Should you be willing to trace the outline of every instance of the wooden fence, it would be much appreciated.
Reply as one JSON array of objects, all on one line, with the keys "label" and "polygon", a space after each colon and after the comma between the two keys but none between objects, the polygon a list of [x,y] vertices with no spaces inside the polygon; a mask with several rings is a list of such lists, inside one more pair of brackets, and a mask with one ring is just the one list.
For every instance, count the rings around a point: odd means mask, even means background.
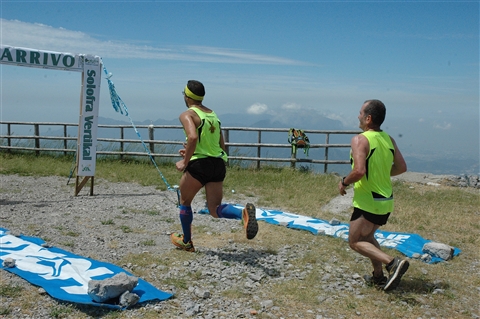
[{"label": "wooden fence", "polygon": [[[291,146],[287,140],[289,128],[258,128],[236,127],[223,127],[227,150],[230,162],[249,162],[261,169],[261,163],[290,163],[291,167],[295,168],[297,163],[323,164],[323,172],[328,173],[328,164],[350,164],[348,157],[340,159],[329,159],[329,149],[337,148],[346,150],[350,148],[350,143],[330,143],[331,139],[335,136],[355,135],[360,131],[324,130],[305,130],[311,141],[317,141],[320,134],[324,136],[324,144],[310,143],[310,155],[314,149],[323,149],[323,154],[317,153],[309,158],[301,158],[296,155],[301,151],[286,153],[285,149],[292,150]],[[98,125],[99,130],[117,130],[118,138],[97,137],[98,145],[110,145],[111,150],[104,150],[97,146],[97,156],[115,156],[122,158],[129,156],[151,156],[155,158],[179,158],[178,150],[183,146],[184,138],[181,125],[138,125],[136,135],[134,139],[125,138],[127,129],[131,136],[132,125]],[[0,121],[0,150],[9,152],[14,150],[35,152],[38,156],[40,153],[59,152],[65,155],[76,152],[78,129],[78,123],[26,122]],[[170,140],[159,140],[155,138],[155,131],[161,131],[160,135],[165,136],[165,130],[177,131],[178,139]],[[266,143],[261,140],[269,133],[269,139],[284,140],[284,143]],[[33,134],[15,135],[13,128],[21,128],[20,131],[27,131],[31,133],[33,127]],[[248,133],[250,140],[246,142],[235,141],[234,139],[245,140],[246,137],[240,137],[239,132]],[[275,156],[264,155],[266,149],[274,149]],[[69,134],[69,128],[76,129],[77,134]],[[138,132],[142,130],[147,133],[147,139]],[[254,154],[249,156],[245,155],[245,150]],[[41,127],[48,128],[47,132],[41,131]],[[56,131],[51,131],[51,127],[57,127]],[[47,141],[54,141],[55,147],[51,146],[52,142]],[[283,134],[275,137],[271,134]],[[132,145],[138,145],[130,151]],[[277,152],[281,148],[283,152]],[[252,134],[255,136],[252,141]]]}]

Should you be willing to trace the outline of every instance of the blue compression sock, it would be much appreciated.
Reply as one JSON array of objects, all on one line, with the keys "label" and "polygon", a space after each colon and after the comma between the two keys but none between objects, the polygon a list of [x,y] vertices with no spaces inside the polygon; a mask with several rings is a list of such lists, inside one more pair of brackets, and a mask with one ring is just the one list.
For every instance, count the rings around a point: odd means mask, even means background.
[{"label": "blue compression sock", "polygon": [[242,219],[242,209],[239,209],[229,204],[222,204],[217,207],[216,212],[219,218],[236,219]]},{"label": "blue compression sock", "polygon": [[184,238],[183,239],[184,243],[188,243],[191,239],[192,234],[191,233],[191,226],[193,219],[193,214],[191,206],[185,206],[181,205],[179,206],[180,210],[180,219],[182,227],[183,233]]}]

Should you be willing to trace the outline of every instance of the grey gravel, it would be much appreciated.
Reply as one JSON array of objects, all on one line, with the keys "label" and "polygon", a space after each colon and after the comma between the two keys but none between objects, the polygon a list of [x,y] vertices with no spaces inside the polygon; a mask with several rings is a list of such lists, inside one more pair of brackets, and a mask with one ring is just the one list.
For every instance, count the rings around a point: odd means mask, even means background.
[{"label": "grey gravel", "polygon": [[[138,271],[140,266],[133,263],[121,264],[122,258],[130,254],[149,253],[161,256],[174,248],[168,236],[174,231],[179,231],[177,196],[174,191],[160,191],[151,186],[145,187],[131,183],[113,183],[95,179],[94,196],[89,196],[89,184],[75,197],[73,185],[66,185],[67,179],[59,177],[29,177],[14,175],[0,175],[0,226],[8,229],[12,235],[28,235],[44,239],[47,247],[55,246],[79,255],[115,264],[130,272]],[[278,307],[273,300],[264,299],[258,292],[259,287],[286,280],[304,280],[313,267],[309,265],[302,269],[297,268],[290,262],[302,257],[308,250],[292,246],[285,246],[274,254],[256,249],[244,244],[231,241],[221,248],[209,248],[196,244],[195,258],[190,261],[171,260],[169,266],[153,264],[147,267],[148,275],[146,281],[166,282],[170,279],[187,282],[187,289],[179,289],[174,285],[156,286],[161,290],[173,293],[174,297],[164,301],[156,301],[136,305],[122,313],[122,317],[139,318],[145,309],[158,311],[160,318],[252,318],[261,313],[277,318]],[[340,269],[326,265],[326,272],[331,276],[324,279],[322,296],[327,300],[331,291],[358,290],[363,284],[360,275],[347,275]],[[22,309],[12,307],[6,318],[51,318],[51,310],[59,301],[53,299],[41,289],[37,291],[39,301],[32,316],[23,315]],[[194,221],[195,226],[205,225],[212,234],[242,230],[241,222],[221,219],[212,220],[209,215],[195,214]],[[2,284],[16,284],[27,288],[32,285],[7,271],[1,271]],[[76,305],[91,317],[100,316],[109,311],[98,307]],[[222,293],[233,289],[251,297],[238,299],[225,297]],[[196,211],[204,207],[204,199],[199,195],[192,206]],[[17,299],[3,298],[1,307],[8,308]],[[192,281],[191,273],[198,274],[200,279]],[[157,277],[160,272],[163,278]]]}]

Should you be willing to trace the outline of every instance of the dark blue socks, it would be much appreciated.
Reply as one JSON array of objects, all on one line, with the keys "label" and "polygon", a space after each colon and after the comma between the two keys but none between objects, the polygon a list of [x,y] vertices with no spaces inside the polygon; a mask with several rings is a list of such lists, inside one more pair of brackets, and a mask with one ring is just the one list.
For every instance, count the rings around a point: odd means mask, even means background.
[{"label": "dark blue socks", "polygon": [[239,209],[229,204],[222,204],[217,207],[216,212],[219,218],[236,219],[242,219],[242,209]]},{"label": "dark blue socks", "polygon": [[188,243],[191,239],[192,234],[191,233],[191,226],[193,219],[193,213],[191,207],[192,206],[185,206],[181,205],[179,206],[180,210],[180,219],[182,227],[183,233],[183,239],[184,243]]},{"label": "dark blue socks", "polygon": [[[188,243],[191,239],[192,235],[191,231],[191,227],[193,219],[193,214],[191,206],[180,205],[179,207],[180,211],[179,215],[182,227],[183,233],[183,239],[184,243]],[[222,204],[216,208],[216,212],[219,218],[235,219],[242,220],[242,209],[237,208],[232,205],[226,204]]]}]

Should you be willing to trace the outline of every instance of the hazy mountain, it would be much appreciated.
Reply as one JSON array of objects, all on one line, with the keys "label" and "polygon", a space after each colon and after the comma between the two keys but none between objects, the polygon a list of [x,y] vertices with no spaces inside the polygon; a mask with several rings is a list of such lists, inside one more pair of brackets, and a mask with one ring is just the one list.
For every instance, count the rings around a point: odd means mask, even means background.
[{"label": "hazy mountain", "polygon": [[263,115],[237,114],[225,114],[219,115],[222,122],[222,126],[227,127],[248,127],[271,128],[295,128],[307,130],[341,130],[345,129],[340,121],[327,118],[319,115],[311,116],[305,116],[305,114],[296,116],[295,112],[288,112],[283,115],[285,116],[277,115],[276,116],[261,114]]}]

